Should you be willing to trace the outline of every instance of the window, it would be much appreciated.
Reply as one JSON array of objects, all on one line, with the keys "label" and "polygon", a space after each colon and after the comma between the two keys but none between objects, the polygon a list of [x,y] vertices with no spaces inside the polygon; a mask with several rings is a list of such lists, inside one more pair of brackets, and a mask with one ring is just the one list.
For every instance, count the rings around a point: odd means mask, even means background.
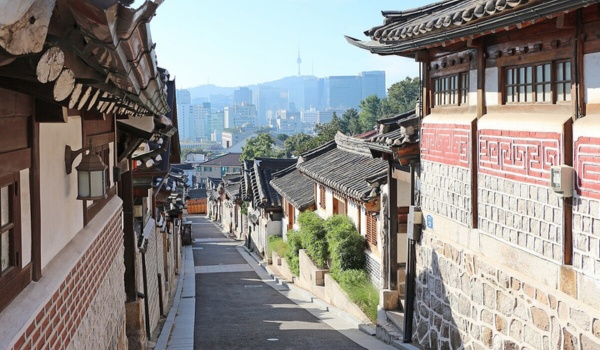
[{"label": "window", "polygon": [[504,102],[508,104],[517,103],[544,103],[553,104],[559,102],[567,102],[571,101],[571,65],[569,61],[555,61],[523,66],[515,66],[505,68],[505,87]]},{"label": "window", "polygon": [[433,80],[434,88],[434,97],[433,102],[434,106],[451,105],[463,105],[467,103],[469,78],[469,72],[464,72],[458,74],[437,78]]},{"label": "window", "polygon": [[[19,173],[0,178],[0,297],[0,310],[4,308],[28,283],[23,283],[22,279],[29,280],[29,276],[28,271],[23,271],[22,267],[21,254],[20,200],[19,193]],[[18,285],[23,286],[20,288],[13,288]]]},{"label": "window", "polygon": [[323,185],[319,185],[319,191],[320,197],[319,204],[322,209],[326,209],[326,191],[324,186]]},{"label": "window", "polygon": [[206,167],[205,165],[204,170],[204,172],[211,172],[212,171],[212,167]]},{"label": "window", "polygon": [[369,244],[376,247],[377,245],[377,218],[376,216],[369,213],[368,212],[366,216],[367,218],[366,222],[367,220],[366,226],[367,224],[367,230],[366,239]]}]

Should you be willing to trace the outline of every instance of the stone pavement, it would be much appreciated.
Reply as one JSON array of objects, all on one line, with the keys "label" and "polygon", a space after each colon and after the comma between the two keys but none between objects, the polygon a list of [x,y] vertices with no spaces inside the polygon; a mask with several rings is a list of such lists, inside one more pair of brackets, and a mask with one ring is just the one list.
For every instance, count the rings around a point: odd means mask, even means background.
[{"label": "stone pavement", "polygon": [[[182,269],[172,307],[169,313],[155,347],[158,350],[168,349],[179,350],[194,348],[195,293],[195,273],[217,273],[224,269],[240,269],[252,271],[258,274],[262,281],[275,289],[292,301],[306,310],[334,329],[364,348],[378,350],[390,350],[396,348],[380,341],[370,334],[375,332],[371,329],[359,329],[360,322],[344,312],[321,301],[306,291],[280,280],[275,273],[254,254],[240,244],[236,248],[248,264],[239,264],[235,266],[194,266],[194,260],[192,246],[183,246]],[[289,290],[283,291],[279,288],[284,283]]]}]

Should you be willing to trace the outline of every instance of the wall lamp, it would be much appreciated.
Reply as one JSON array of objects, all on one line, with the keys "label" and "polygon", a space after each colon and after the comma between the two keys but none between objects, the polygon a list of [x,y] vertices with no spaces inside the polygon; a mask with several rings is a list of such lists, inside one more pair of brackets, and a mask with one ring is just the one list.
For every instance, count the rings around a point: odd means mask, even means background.
[{"label": "wall lamp", "polygon": [[[106,172],[107,166],[98,155],[90,151],[82,157],[80,164],[76,167],[78,179],[78,195],[77,199],[82,200],[95,200],[107,198],[106,189]],[[84,148],[74,151],[67,145],[65,149],[65,165],[67,174],[71,174],[73,162],[78,155],[90,150],[90,148]]]}]

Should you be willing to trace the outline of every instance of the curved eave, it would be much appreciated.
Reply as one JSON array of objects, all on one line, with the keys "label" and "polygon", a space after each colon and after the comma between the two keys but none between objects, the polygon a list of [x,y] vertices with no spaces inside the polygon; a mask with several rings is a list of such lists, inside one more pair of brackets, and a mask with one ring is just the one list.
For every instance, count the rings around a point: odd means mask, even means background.
[{"label": "curved eave", "polygon": [[499,15],[463,24],[454,28],[445,28],[432,30],[424,34],[391,41],[362,41],[346,36],[347,41],[353,45],[379,55],[398,55],[408,57],[413,57],[412,53],[417,50],[459,42],[467,38],[475,38],[487,35],[498,30],[509,30],[517,26],[529,25],[541,19],[551,18],[559,14],[572,11],[578,8],[600,3],[600,0],[580,0],[575,2],[560,0],[552,0],[539,3],[533,6],[518,10],[505,15]]}]

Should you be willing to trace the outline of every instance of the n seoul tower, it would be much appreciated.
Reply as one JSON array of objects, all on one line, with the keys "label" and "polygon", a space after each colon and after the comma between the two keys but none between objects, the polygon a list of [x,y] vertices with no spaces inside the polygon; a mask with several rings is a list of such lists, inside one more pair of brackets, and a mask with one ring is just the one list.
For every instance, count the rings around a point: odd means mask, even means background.
[{"label": "n seoul tower", "polygon": [[301,76],[301,65],[302,61],[300,55],[299,46],[298,48],[298,55],[297,59],[298,69],[298,76]]}]

